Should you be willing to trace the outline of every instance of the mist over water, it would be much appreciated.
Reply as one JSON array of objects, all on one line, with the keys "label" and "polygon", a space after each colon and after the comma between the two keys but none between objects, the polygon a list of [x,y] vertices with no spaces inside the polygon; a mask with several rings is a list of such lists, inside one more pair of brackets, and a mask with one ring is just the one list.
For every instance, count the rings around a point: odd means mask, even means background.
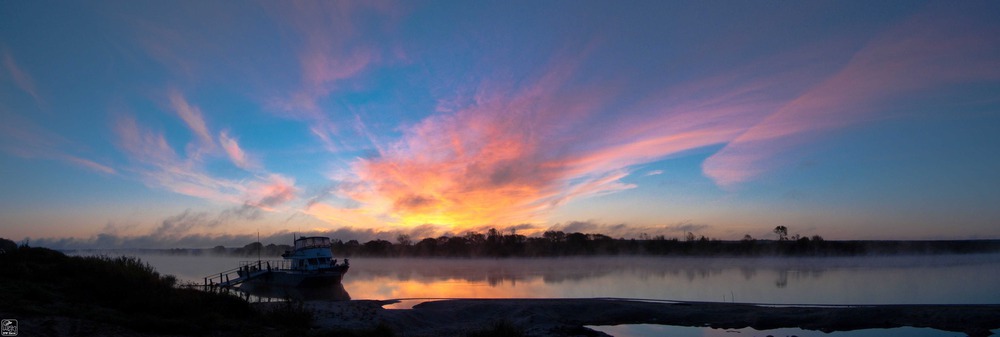
[{"label": "mist over water", "polygon": [[[615,297],[670,300],[794,304],[1000,304],[1000,286],[995,280],[1000,279],[1000,254],[967,255],[887,256],[831,258],[764,258],[610,257],[523,259],[433,259],[407,258],[388,259],[352,258],[350,271],[343,278],[343,286],[353,299],[446,298],[564,298]],[[247,257],[140,255],[141,259],[155,267],[160,273],[176,275],[181,281],[201,284],[204,276],[236,267],[240,261],[255,260]]]}]

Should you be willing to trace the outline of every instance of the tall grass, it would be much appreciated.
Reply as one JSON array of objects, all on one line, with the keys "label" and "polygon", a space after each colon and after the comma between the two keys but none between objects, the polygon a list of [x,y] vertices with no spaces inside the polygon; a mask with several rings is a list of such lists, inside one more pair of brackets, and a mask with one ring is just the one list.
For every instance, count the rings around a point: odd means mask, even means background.
[{"label": "tall grass", "polygon": [[23,245],[14,250],[5,249],[0,256],[0,269],[8,271],[0,274],[0,288],[4,289],[4,301],[0,301],[0,308],[5,312],[33,315],[74,317],[125,326],[138,331],[156,333],[211,334],[215,331],[240,331],[259,327],[258,313],[247,303],[238,297],[175,287],[177,280],[174,276],[158,274],[153,267],[137,258],[100,256],[70,257],[56,251]]}]

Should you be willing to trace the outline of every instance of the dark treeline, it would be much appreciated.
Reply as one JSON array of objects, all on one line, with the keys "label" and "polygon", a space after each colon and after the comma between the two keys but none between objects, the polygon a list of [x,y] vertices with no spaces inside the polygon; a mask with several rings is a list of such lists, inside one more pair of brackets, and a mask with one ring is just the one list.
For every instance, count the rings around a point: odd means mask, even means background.
[{"label": "dark treeline", "polygon": [[[255,257],[259,256],[274,257],[279,256],[283,253],[292,249],[292,246],[283,244],[281,245],[272,244],[264,245],[255,241],[242,247],[231,247],[217,246],[213,248],[207,249],[175,248],[169,249],[118,249],[112,250],[109,252],[121,252],[136,253],[142,255],[190,255],[194,256],[207,255],[226,256],[249,257]],[[96,249],[75,249],[73,250],[63,250],[63,252],[70,253],[81,253],[88,255],[107,253],[110,250]]]},{"label": "dark treeline", "polygon": [[[460,258],[491,257],[544,257],[634,255],[671,256],[842,256],[920,254],[960,254],[1000,252],[1000,240],[901,241],[877,241],[867,240],[837,241],[825,240],[818,235],[810,237],[787,234],[787,228],[780,226],[775,229],[777,240],[758,240],[747,235],[740,241],[725,241],[687,233],[684,238],[668,238],[664,236],[643,236],[637,239],[613,238],[603,234],[567,233],[560,231],[547,231],[537,238],[491,229],[485,233],[469,232],[462,236],[445,236],[415,240],[406,235],[399,235],[394,242],[378,239],[362,243],[356,240],[332,239],[332,252],[339,257],[437,257]],[[276,257],[292,249],[289,245],[263,244],[255,242],[241,247],[217,247],[205,249],[133,250],[139,252],[178,255],[215,255],[253,257]]]},{"label": "dark treeline", "polygon": [[400,235],[395,242],[379,239],[366,242],[333,240],[332,250],[335,255],[346,257],[444,257],[457,258],[480,257],[550,257],[604,255],[706,256],[843,256],[909,254],[958,254],[1000,252],[1000,240],[912,241],[828,241],[819,236],[808,237],[780,235],[778,240],[755,240],[748,235],[741,241],[723,241],[687,233],[684,239],[657,237],[634,239],[613,238],[603,234],[565,233],[561,231],[549,231],[538,237],[529,237],[512,233],[506,234],[491,228],[486,234],[471,232],[463,236],[445,236],[414,241],[405,235]]}]

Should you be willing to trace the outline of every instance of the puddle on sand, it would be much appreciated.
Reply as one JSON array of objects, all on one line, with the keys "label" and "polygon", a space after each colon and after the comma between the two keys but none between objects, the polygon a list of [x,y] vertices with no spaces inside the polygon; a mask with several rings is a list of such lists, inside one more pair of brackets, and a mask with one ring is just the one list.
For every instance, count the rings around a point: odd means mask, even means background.
[{"label": "puddle on sand", "polygon": [[[899,336],[925,337],[964,336],[966,334],[926,328],[905,327],[888,329],[869,329],[850,331],[826,333],[819,331],[806,330],[794,328],[788,328],[768,330],[756,330],[748,328],[740,329],[720,329],[644,324],[636,324],[632,325],[600,326],[588,326],[586,327],[616,337],[643,337],[658,336],[681,337],[765,337],[769,336],[778,337],[796,336],[801,337],[866,337]],[[994,334],[1000,333],[1000,329],[992,330]]]}]

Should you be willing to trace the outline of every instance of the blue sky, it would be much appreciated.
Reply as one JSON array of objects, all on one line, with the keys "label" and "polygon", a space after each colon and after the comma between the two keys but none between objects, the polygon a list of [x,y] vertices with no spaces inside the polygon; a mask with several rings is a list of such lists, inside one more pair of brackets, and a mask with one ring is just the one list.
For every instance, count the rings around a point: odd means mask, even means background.
[{"label": "blue sky", "polygon": [[64,3],[42,1],[0,4],[0,186],[0,236],[70,246],[129,245],[198,245],[241,240],[252,233],[281,236],[294,232],[327,233],[348,239],[393,238],[400,233],[437,236],[493,227],[529,234],[555,228],[633,237],[643,233],[678,237],[687,232],[719,238],[770,237],[773,226],[785,225],[794,233],[837,239],[1000,238],[1000,156],[996,156],[1000,121],[1000,9],[996,2],[861,2],[754,3],[669,1],[427,2],[138,2]]}]

